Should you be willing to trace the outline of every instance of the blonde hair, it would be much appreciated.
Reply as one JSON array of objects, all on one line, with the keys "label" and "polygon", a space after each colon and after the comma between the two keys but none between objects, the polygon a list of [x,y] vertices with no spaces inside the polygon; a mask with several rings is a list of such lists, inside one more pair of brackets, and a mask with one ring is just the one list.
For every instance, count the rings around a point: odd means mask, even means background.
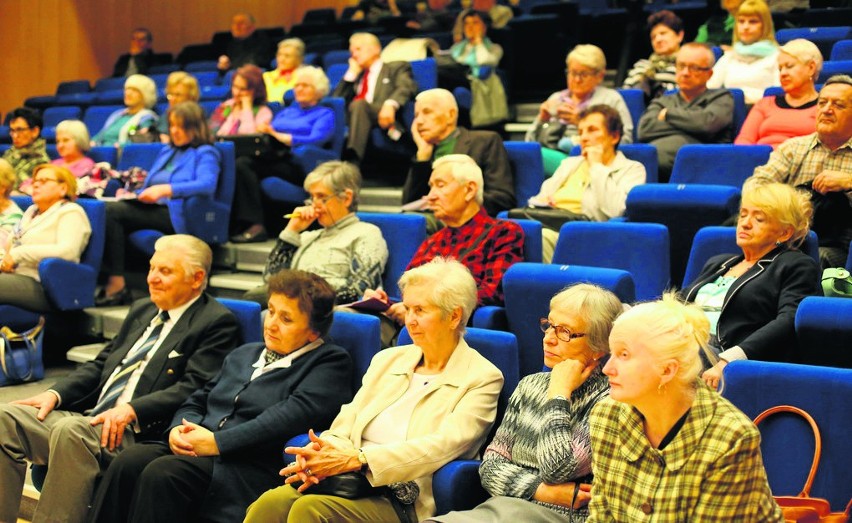
[{"label": "blonde hair", "polygon": [[134,74],[127,78],[124,85],[124,89],[132,88],[140,92],[143,98],[145,107],[151,109],[157,103],[157,90],[155,82],[147,76],[139,74]]},{"label": "blonde hair", "polygon": [[574,47],[568,54],[566,58],[566,65],[570,66],[570,62],[573,61],[581,65],[591,68],[597,72],[606,70],[606,59],[602,50],[597,46],[589,44],[581,44]]},{"label": "blonde hair", "polygon": [[176,71],[169,74],[167,78],[165,91],[168,93],[168,91],[178,85],[183,85],[187,90],[187,101],[197,102],[199,100],[200,96],[199,86],[196,78],[192,75],[183,71]]},{"label": "blonde hair", "polygon": [[794,228],[791,238],[785,243],[790,247],[798,247],[807,236],[813,214],[813,206],[808,193],[788,185],[763,178],[751,177],[743,185],[741,201],[741,205],[749,203],[762,211],[771,219],[778,220],[782,225]]},{"label": "blonde hair", "polygon": [[366,32],[360,32],[352,34],[349,40],[350,45],[354,44],[365,45],[372,45],[380,49],[381,49],[381,43],[378,37],[374,34]]},{"label": "blonde hair", "polygon": [[0,158],[0,185],[3,189],[3,197],[8,198],[13,190],[18,186],[18,179],[13,167],[9,162],[4,159]]},{"label": "blonde hair", "polygon": [[790,56],[799,62],[805,64],[813,62],[816,67],[812,80],[816,83],[823,66],[823,57],[818,47],[813,43],[805,39],[799,38],[788,42],[779,48],[779,51]]},{"label": "blonde hair", "polygon": [[442,316],[446,318],[457,308],[461,308],[461,318],[456,331],[460,336],[464,333],[467,323],[477,304],[477,288],[476,283],[469,269],[457,260],[438,256],[425,264],[407,271],[403,274],[398,283],[399,287],[403,294],[408,286],[415,285],[424,286],[429,294],[425,299],[431,304],[439,308],[442,312]]},{"label": "blonde hair", "polygon": [[[774,31],[774,26],[770,10],[767,4],[762,0],[745,0],[737,10],[735,18],[742,16],[757,16],[761,19],[762,25],[762,33],[758,40],[768,40],[776,43]],[[740,41],[735,27],[733,33],[733,42],[736,43]]]},{"label": "blonde hair", "polygon": [[284,49],[289,47],[295,50],[298,55],[301,63],[304,56],[305,50],[305,45],[304,41],[299,38],[293,37],[295,38],[289,38],[282,40],[278,43],[277,50],[279,52]]},{"label": "blonde hair", "polygon": [[42,164],[36,167],[35,167],[32,173],[32,177],[34,180],[38,173],[44,170],[50,170],[56,175],[58,182],[66,184],[66,192],[65,199],[74,202],[77,198],[77,180],[70,170],[62,166],[51,164]]},{"label": "blonde hair", "polygon": [[584,318],[587,344],[592,351],[598,354],[606,354],[610,353],[609,338],[614,321],[623,311],[623,305],[614,293],[597,285],[580,283],[567,287],[555,295],[550,302],[550,310],[573,315]]}]

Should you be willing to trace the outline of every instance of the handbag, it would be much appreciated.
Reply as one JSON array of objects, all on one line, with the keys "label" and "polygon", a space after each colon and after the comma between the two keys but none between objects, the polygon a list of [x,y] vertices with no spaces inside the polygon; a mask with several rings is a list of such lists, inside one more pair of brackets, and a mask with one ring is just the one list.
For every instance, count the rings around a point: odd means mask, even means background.
[{"label": "handbag", "polygon": [[526,207],[512,209],[508,211],[509,218],[522,219],[528,219],[540,222],[543,227],[559,232],[562,224],[573,221],[590,221],[588,217],[584,215],[575,213],[564,209],[549,207],[539,207],[530,206]]},{"label": "handbag", "polygon": [[260,158],[270,160],[282,159],[289,155],[290,151],[289,147],[267,134],[251,134],[220,136],[217,140],[221,142],[228,141],[234,143],[235,151],[235,157],[245,157]]},{"label": "handbag", "polygon": [[839,297],[852,298],[852,275],[844,268],[828,268],[823,271],[821,282],[824,296],[829,297]]},{"label": "handbag", "polygon": [[471,78],[471,89],[472,99],[470,111],[471,126],[475,128],[491,125],[507,120],[509,116],[506,94],[501,81],[496,73],[483,80],[476,78]]},{"label": "handbag", "polygon": [[11,385],[40,380],[44,377],[44,369],[42,361],[42,344],[45,319],[41,317],[37,325],[22,333],[17,333],[7,326],[0,328],[0,367],[3,371],[0,375],[0,386]]},{"label": "handbag", "polygon": [[[407,482],[394,483],[385,487],[374,487],[363,474],[356,472],[348,472],[327,477],[311,487],[304,493],[309,494],[328,495],[342,497],[348,499],[356,499],[379,496],[384,497],[390,501],[401,523],[415,523],[417,519],[413,509],[413,505],[419,493],[419,489],[413,481]],[[297,489],[302,483],[295,481],[292,486]]]},{"label": "handbag", "polygon": [[831,507],[826,499],[810,497],[810,491],[816,474],[821,453],[821,438],[818,426],[813,418],[805,411],[796,407],[785,405],[770,408],[759,414],[754,421],[756,426],[767,417],[774,414],[784,412],[796,414],[804,418],[810,425],[814,433],[815,445],[813,461],[804,486],[801,492],[795,496],[773,496],[781,508],[786,522],[809,523],[813,522],[828,523],[848,523],[851,509],[852,509],[852,501],[851,499],[844,512],[831,512]]}]

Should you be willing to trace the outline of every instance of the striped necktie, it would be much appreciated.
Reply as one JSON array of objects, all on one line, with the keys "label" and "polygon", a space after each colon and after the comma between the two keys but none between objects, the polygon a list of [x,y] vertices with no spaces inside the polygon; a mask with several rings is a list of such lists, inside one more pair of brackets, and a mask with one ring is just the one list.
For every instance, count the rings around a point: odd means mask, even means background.
[{"label": "striped necktie", "polygon": [[132,374],[141,364],[148,352],[156,345],[163,328],[165,322],[169,320],[169,315],[167,311],[162,311],[152,322],[153,328],[148,336],[135,352],[127,357],[112,381],[102,393],[101,399],[91,412],[90,416],[95,416],[113,407],[116,401],[126,387]]}]

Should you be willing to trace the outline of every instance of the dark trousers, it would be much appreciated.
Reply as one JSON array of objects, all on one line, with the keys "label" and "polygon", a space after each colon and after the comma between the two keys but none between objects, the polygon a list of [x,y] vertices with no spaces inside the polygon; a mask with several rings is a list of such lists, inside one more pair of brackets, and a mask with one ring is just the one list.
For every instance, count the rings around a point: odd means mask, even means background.
[{"label": "dark trousers", "polygon": [[125,240],[130,233],[145,229],[154,229],[167,234],[175,234],[171,221],[168,208],[166,205],[148,204],[135,200],[125,200],[114,202],[106,202],[106,235],[103,265],[105,273],[111,276],[123,276],[125,271]]},{"label": "dark trousers", "polygon": [[213,475],[214,457],[187,457],[172,454],[167,444],[160,442],[138,443],[123,452],[110,465],[103,477],[95,494],[90,515],[90,522],[114,523],[127,521],[137,523],[145,522],[158,523],[166,521],[194,521],[205,496]]},{"label": "dark trousers", "polygon": [[231,213],[231,223],[233,232],[237,233],[252,225],[263,223],[263,206],[259,180],[272,176],[278,177],[301,188],[305,175],[301,169],[291,161],[291,157],[288,155],[281,158],[273,158],[240,156],[236,160],[236,181]]},{"label": "dark trousers", "polygon": [[371,129],[378,125],[378,109],[369,104],[365,99],[351,101],[348,109],[349,121],[349,132],[347,142],[347,148],[356,154],[359,161],[364,159],[364,157]]}]

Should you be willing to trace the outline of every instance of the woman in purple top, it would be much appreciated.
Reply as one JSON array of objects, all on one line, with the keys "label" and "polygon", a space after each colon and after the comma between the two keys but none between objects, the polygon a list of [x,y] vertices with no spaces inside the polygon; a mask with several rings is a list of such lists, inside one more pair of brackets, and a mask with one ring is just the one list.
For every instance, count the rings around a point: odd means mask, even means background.
[{"label": "woman in purple top", "polygon": [[56,126],[56,145],[59,157],[50,163],[66,167],[77,179],[89,173],[96,163],[84,154],[90,150],[90,137],[86,125],[78,120],[64,120]]}]

